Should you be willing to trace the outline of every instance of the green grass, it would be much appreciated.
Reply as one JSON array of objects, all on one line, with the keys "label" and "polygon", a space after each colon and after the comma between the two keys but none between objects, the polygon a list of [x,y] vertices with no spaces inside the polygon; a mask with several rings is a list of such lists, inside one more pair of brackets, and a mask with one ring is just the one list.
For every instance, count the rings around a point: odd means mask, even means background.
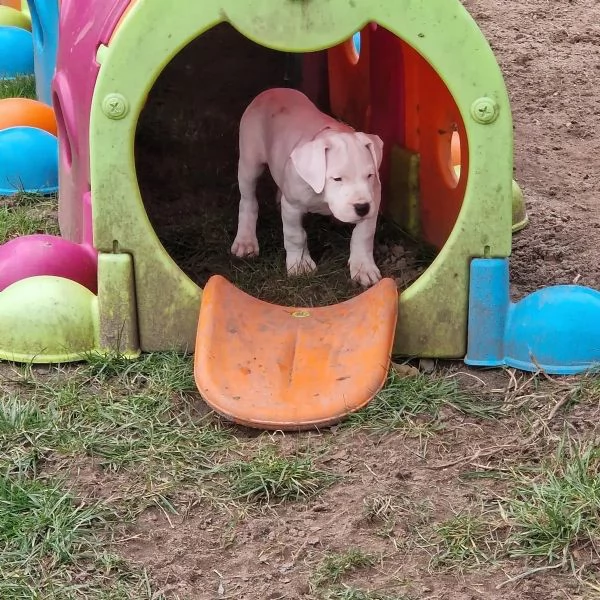
[{"label": "green grass", "polygon": [[54,197],[46,197],[28,194],[17,194],[16,196],[3,200],[0,204],[0,245],[16,237],[38,233],[58,234],[58,226],[56,214],[58,200]]},{"label": "green grass", "polygon": [[310,580],[310,586],[313,591],[324,592],[329,592],[331,584],[336,584],[345,575],[360,569],[372,567],[379,561],[379,557],[373,554],[365,552],[360,549],[350,549],[342,553],[336,553],[332,552],[326,553],[316,569]]},{"label": "green grass", "polygon": [[261,448],[256,456],[250,460],[241,460],[227,466],[229,481],[234,499],[271,504],[284,501],[294,501],[310,499],[332,484],[337,479],[333,473],[319,469],[315,466],[313,457],[306,453],[293,456],[283,456],[278,453],[277,449],[271,446]]},{"label": "green grass", "polygon": [[490,562],[499,548],[491,535],[491,526],[482,516],[465,513],[459,513],[451,518],[435,525],[433,529],[433,540],[436,548],[429,565],[435,570],[442,570],[455,569],[461,572]]},{"label": "green grass", "polygon": [[146,353],[136,360],[132,360],[118,353],[101,354],[91,353],[86,359],[88,373],[100,383],[115,381],[130,387],[134,386],[146,385],[166,393],[188,394],[197,392],[193,372],[193,356],[173,352]]},{"label": "green grass", "polygon": [[[23,365],[3,370],[0,380],[0,470],[30,486],[25,496],[13,485],[0,524],[5,537],[0,536],[1,566],[0,598],[100,599],[153,598],[146,575],[129,567],[107,551],[116,522],[133,520],[146,507],[154,505],[170,512],[177,510],[171,496],[202,499],[241,510],[250,502],[262,506],[286,501],[310,499],[335,481],[337,476],[314,465],[315,457],[306,451],[285,457],[272,445],[260,448],[252,459],[239,459],[240,442],[211,415],[203,416],[195,411],[196,396],[191,357],[170,353],[154,353],[131,362],[120,356],[89,356],[89,364],[45,368]],[[92,464],[119,478],[117,499],[111,491],[96,490],[104,504],[82,504],[63,491],[78,484],[78,471]],[[45,480],[55,472],[70,479],[50,488]],[[9,536],[16,545],[1,551]],[[32,504],[39,501],[40,511],[31,510]],[[236,449],[236,456],[232,461],[230,451]]]},{"label": "green grass", "polygon": [[57,487],[45,485],[39,482],[5,475],[0,477],[0,542],[11,552],[22,553],[31,560],[39,560],[44,557],[48,557],[50,566],[65,562],[72,562],[75,554],[83,552],[89,546],[91,533],[95,524],[106,522],[106,516],[97,506],[81,507],[74,506],[70,497]]},{"label": "green grass", "polygon": [[36,94],[35,80],[34,76],[20,76],[12,80],[0,79],[0,99],[11,98],[25,98],[36,99]]},{"label": "green grass", "polygon": [[[580,442],[565,436],[552,457],[546,458],[535,468],[527,464],[513,468],[503,479],[511,492],[499,504],[499,514],[495,516],[491,511],[478,515],[463,513],[432,527],[432,540],[436,549],[431,561],[432,568],[465,570],[483,566],[500,559],[537,559],[539,565],[585,568],[581,556],[587,556],[586,561],[599,559],[598,546],[600,541],[600,448],[594,441]],[[497,533],[498,522],[507,532],[501,536]]]},{"label": "green grass", "polygon": [[591,403],[600,401],[600,368],[595,368],[582,376],[574,383],[572,397],[571,405],[582,402]]},{"label": "green grass", "polygon": [[189,358],[170,353],[145,355],[141,360],[122,365],[122,371],[108,373],[116,364],[97,362],[89,366],[71,370],[68,378],[59,368],[44,378],[31,369],[23,368],[13,381],[7,382],[5,393],[0,400],[0,466],[15,469],[35,470],[39,461],[56,453],[63,457],[89,456],[109,471],[126,470],[132,474],[133,480],[156,489],[152,482],[159,479],[166,490],[175,483],[196,482],[215,467],[214,455],[232,444],[233,438],[228,432],[194,413],[186,394],[192,390],[192,366]]},{"label": "green grass", "polygon": [[512,496],[507,500],[504,509],[513,526],[513,532],[508,541],[508,552],[511,557],[531,557],[544,559],[551,564],[571,557],[575,549],[589,548],[597,557],[597,545],[600,541],[600,447],[594,442],[581,443],[565,438],[552,458],[544,462],[535,475],[515,473],[516,483]]},{"label": "green grass", "polygon": [[324,600],[408,600],[407,596],[390,595],[376,591],[370,591],[346,585],[343,585],[329,590],[324,596]]},{"label": "green grass", "polygon": [[131,568],[127,564],[105,551],[106,535],[116,518],[115,513],[97,503],[87,505],[77,501],[57,482],[31,480],[21,475],[0,475],[0,597],[12,600],[67,600],[74,599],[107,600],[163,598],[154,595],[145,573]]},{"label": "green grass", "polygon": [[465,393],[459,387],[455,380],[437,375],[428,376],[420,374],[413,377],[404,377],[398,374],[392,369],[384,387],[364,409],[348,416],[344,424],[348,426],[361,427],[384,432],[414,426],[415,418],[432,426],[439,417],[442,407],[451,407],[463,413],[482,418],[495,418],[501,415],[499,405]]}]

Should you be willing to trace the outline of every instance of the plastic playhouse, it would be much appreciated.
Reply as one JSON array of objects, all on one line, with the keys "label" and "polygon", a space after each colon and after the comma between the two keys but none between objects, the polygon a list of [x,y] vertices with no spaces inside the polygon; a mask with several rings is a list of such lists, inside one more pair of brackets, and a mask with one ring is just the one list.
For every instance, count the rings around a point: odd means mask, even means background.
[{"label": "plastic playhouse", "polygon": [[[509,297],[508,266],[513,231],[527,225],[522,195],[513,179],[512,124],[509,101],[502,75],[486,39],[459,0],[367,0],[318,2],[291,0],[181,0],[167,11],[162,0],[62,0],[56,69],[51,97],[59,124],[59,220],[62,237],[46,241],[57,260],[48,260],[35,237],[18,239],[19,267],[0,295],[0,358],[38,362],[74,360],[88,352],[115,350],[132,357],[143,351],[196,349],[196,377],[207,402],[237,421],[255,425],[291,427],[330,422],[367,402],[384,382],[390,354],[461,359],[476,366],[512,365],[525,370],[570,373],[585,371],[600,361],[600,346],[593,344],[588,323],[599,321],[600,293],[579,286],[558,286],[539,291],[513,305]],[[247,296],[216,275],[202,291],[164,249],[146,213],[136,174],[134,154],[136,126],[149,92],[165,67],[183,47],[223,21],[262,46],[301,57],[303,90],[313,98],[328,96],[328,110],[358,129],[378,134],[386,144],[381,176],[384,187],[384,212],[408,232],[440,250],[425,274],[399,295],[388,279],[349,302],[321,309],[276,307]],[[268,404],[311,397],[309,413],[275,414]],[[263,399],[242,415],[240,405],[248,390],[263,390]],[[365,315],[360,322],[348,318],[359,311]],[[254,353],[240,339],[252,340]]]}]

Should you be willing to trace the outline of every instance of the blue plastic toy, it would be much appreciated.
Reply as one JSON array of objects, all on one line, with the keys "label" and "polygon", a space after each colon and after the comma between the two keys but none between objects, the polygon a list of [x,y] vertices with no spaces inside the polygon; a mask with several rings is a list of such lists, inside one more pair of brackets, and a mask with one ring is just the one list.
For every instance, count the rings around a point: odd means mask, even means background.
[{"label": "blue plastic toy", "polygon": [[28,0],[32,23],[34,60],[37,99],[51,106],[52,102],[51,84],[56,66],[59,24],[59,13],[58,0]]},{"label": "blue plastic toy", "polygon": [[0,26],[0,79],[13,79],[20,75],[30,75],[34,73],[33,35],[27,30],[9,26]]},{"label": "blue plastic toy", "polygon": [[508,366],[527,371],[542,370],[549,374],[566,375],[579,373],[600,366],[600,292],[583,286],[569,285],[552,286],[541,289],[525,297],[515,304],[510,301],[508,259],[474,259],[471,265],[468,337],[468,349],[465,361],[468,365],[493,367]]},{"label": "blue plastic toy", "polygon": [[0,131],[0,195],[10,196],[22,191],[33,193],[51,194],[58,192],[58,142],[55,136],[44,130],[31,127],[12,127]]}]

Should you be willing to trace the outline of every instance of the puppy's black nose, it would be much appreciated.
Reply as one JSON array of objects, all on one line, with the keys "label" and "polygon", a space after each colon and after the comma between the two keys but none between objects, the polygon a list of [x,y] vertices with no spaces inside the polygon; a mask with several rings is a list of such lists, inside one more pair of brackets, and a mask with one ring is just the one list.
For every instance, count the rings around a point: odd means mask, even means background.
[{"label": "puppy's black nose", "polygon": [[362,217],[366,216],[369,212],[370,208],[370,204],[368,203],[357,203],[359,204],[354,204],[354,208],[357,215],[361,217]]}]

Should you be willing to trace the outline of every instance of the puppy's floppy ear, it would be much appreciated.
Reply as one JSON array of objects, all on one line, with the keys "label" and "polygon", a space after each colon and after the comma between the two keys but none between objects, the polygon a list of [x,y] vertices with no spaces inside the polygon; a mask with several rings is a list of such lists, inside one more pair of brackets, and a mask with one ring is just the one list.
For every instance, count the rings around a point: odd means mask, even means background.
[{"label": "puppy's floppy ear", "polygon": [[373,162],[377,170],[377,178],[379,179],[378,171],[381,165],[383,154],[383,142],[379,136],[372,134],[367,134],[360,132],[356,132],[355,134],[359,141],[368,148],[371,154]]},{"label": "puppy's floppy ear", "polygon": [[325,186],[326,172],[326,151],[329,147],[325,139],[316,139],[294,149],[290,156],[293,165],[300,177],[318,194],[322,192]]}]

